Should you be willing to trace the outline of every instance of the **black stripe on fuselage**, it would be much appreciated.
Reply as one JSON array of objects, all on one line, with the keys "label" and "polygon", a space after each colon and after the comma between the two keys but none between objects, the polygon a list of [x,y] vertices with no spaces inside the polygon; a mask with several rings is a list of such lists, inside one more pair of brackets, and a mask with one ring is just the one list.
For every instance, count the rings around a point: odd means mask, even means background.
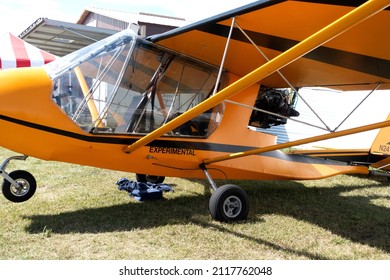
[{"label": "black stripe on fuselage", "polygon": [[[0,120],[9,122],[26,127],[42,131],[43,132],[55,134],[66,137],[88,142],[95,143],[125,145],[130,145],[139,140],[141,136],[137,138],[129,138],[106,136],[108,135],[97,136],[93,134],[87,135],[68,131],[42,125],[2,115],[0,115]],[[205,142],[193,141],[182,141],[182,139],[165,139],[155,140],[145,146],[152,147],[157,147],[176,148],[218,152],[231,153],[245,152],[246,151],[255,149],[259,147],[255,147],[235,145]],[[261,156],[276,158],[287,161],[294,162],[315,164],[342,165],[346,165],[345,163],[300,155],[291,155],[279,152],[280,151],[272,151],[270,152],[262,153]]]}]

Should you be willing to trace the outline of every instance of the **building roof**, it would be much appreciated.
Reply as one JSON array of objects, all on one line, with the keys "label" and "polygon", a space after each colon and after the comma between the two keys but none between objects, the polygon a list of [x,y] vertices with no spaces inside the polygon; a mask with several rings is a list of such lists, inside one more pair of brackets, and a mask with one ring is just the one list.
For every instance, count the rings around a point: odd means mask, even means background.
[{"label": "building roof", "polygon": [[84,25],[86,20],[90,14],[96,14],[124,22],[139,24],[146,23],[165,26],[176,27],[180,27],[189,23],[182,18],[144,13],[132,13],[128,12],[97,8],[87,8],[82,13],[77,23],[72,23],[48,19],[49,18],[39,18],[18,36],[23,40],[45,51],[57,56],[63,56],[107,37],[119,31],[118,30]]},{"label": "building roof", "polygon": [[83,24],[88,16],[92,13],[99,14],[111,18],[119,20],[130,23],[146,23],[177,27],[183,26],[190,23],[183,18],[152,14],[150,13],[142,13],[144,12],[135,13],[108,9],[89,7],[84,10],[76,24]]},{"label": "building roof", "polygon": [[97,41],[105,38],[117,32],[118,31],[107,29],[99,28],[77,24],[43,18],[39,18],[23,32],[18,36],[23,40],[45,51],[57,56],[63,56]]}]

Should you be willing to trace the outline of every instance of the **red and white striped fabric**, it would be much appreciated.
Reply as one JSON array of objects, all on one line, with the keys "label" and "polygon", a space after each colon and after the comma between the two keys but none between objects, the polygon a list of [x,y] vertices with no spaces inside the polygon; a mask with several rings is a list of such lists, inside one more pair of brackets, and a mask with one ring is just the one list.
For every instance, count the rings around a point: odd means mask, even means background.
[{"label": "red and white striped fabric", "polygon": [[0,37],[0,69],[4,69],[24,67],[29,67],[40,66],[54,60],[57,57],[36,47],[26,42],[15,36],[10,33],[6,33]]}]

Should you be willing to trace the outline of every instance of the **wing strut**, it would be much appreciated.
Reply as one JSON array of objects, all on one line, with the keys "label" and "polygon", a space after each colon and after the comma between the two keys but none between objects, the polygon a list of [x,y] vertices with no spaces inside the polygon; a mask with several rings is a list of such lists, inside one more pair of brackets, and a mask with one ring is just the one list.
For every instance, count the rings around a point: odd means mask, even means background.
[{"label": "wing strut", "polygon": [[375,88],[368,93],[361,101],[341,122],[333,131],[337,131],[344,122],[360,107],[358,106],[361,106],[367,98],[381,86],[381,83],[378,83]]},{"label": "wing strut", "polygon": [[203,163],[205,165],[209,164],[238,158],[277,150],[310,143],[318,141],[326,140],[349,135],[359,133],[390,126],[390,120],[381,122],[375,123],[368,125],[350,129],[340,131],[312,137],[302,139],[274,145],[264,147],[256,149],[249,150],[245,152],[234,153],[227,155],[204,160]]},{"label": "wing strut", "polygon": [[253,71],[232,84],[223,89],[216,94],[169,122],[140,139],[131,145],[127,146],[124,150],[126,153],[130,153],[140,148],[166,133],[188,121],[234,95],[268,76],[303,56],[312,50],[327,42],[352,27],[377,13],[384,9],[390,5],[390,0],[372,0],[366,2],[324,28],[302,41],[296,45]]},{"label": "wing strut", "polygon": [[236,21],[236,17],[233,17],[232,20],[231,26],[227,40],[222,58],[221,64],[219,70],[215,86],[213,91],[213,95],[216,94],[219,86],[220,80],[222,74],[225,61],[228,51],[230,41],[233,31]]}]

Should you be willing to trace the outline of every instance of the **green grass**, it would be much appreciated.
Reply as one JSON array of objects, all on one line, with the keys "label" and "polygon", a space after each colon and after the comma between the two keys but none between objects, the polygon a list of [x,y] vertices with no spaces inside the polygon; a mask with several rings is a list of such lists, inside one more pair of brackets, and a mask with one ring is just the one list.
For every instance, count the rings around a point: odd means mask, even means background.
[{"label": "green grass", "polygon": [[[386,179],[350,176],[338,176],[324,180],[279,182],[273,181],[240,181],[230,182],[244,187],[250,198],[250,212],[247,222],[232,224],[224,224],[212,220],[208,212],[209,189],[206,181],[167,178],[166,183],[172,184],[175,191],[164,195],[164,200],[140,203],[116,189],[115,181],[122,177],[133,179],[135,175],[68,164],[42,161],[30,158],[25,162],[12,161],[7,171],[20,168],[30,171],[37,178],[38,188],[33,198],[25,203],[15,204],[0,196],[0,259],[177,259],[370,259],[390,259],[390,190]],[[12,153],[0,149],[0,158],[5,158]]]}]

